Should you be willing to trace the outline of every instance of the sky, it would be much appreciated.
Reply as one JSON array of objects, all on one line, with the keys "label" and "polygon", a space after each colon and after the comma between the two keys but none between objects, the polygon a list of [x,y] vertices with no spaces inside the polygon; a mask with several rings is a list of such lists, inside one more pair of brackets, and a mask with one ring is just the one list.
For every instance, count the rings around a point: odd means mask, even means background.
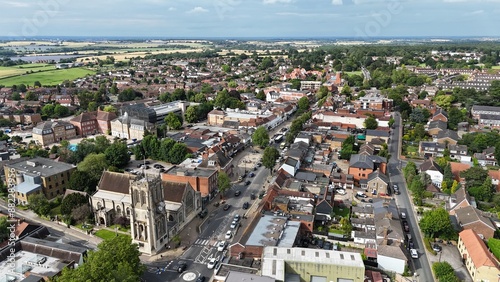
[{"label": "sky", "polygon": [[289,0],[125,0],[0,0],[2,15],[0,19],[0,36],[18,36],[25,37],[48,36],[105,36],[128,37],[173,38],[250,38],[265,37],[280,38],[353,37],[364,39],[387,37],[417,37],[488,36],[500,37],[500,0]]}]

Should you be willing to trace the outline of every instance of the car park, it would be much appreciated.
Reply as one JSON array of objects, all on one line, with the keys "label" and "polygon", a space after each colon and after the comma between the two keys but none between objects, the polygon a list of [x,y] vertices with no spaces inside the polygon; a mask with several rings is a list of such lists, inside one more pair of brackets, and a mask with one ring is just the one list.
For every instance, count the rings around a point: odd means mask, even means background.
[{"label": "car park", "polygon": [[246,209],[245,210],[249,208],[249,203],[247,202],[245,202],[242,207],[244,208],[242,209]]},{"label": "car park", "polygon": [[418,257],[418,253],[416,249],[410,249],[410,254],[412,258],[417,259],[418,259],[419,255]]},{"label": "car park", "polygon": [[232,231],[228,230],[225,235],[225,239],[231,239],[232,237]]},{"label": "car park", "polygon": [[211,258],[207,264],[207,268],[209,269],[213,269],[216,265],[218,261],[217,258]]},{"label": "car park", "polygon": [[224,241],[220,241],[217,246],[217,251],[221,252],[225,250],[227,243]]},{"label": "car park", "polygon": [[224,212],[225,211],[229,210],[230,206],[229,204],[225,204],[223,207]]}]

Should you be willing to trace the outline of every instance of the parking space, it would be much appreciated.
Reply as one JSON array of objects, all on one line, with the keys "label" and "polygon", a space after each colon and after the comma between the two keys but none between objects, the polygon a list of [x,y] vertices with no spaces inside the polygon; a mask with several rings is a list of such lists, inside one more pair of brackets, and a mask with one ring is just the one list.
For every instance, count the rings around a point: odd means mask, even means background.
[{"label": "parking space", "polygon": [[427,256],[431,265],[436,262],[441,262],[445,261],[449,263],[455,271],[455,273],[460,280],[460,281],[471,282],[473,281],[469,275],[467,270],[462,262],[458,249],[455,245],[449,245],[445,242],[441,243],[436,243],[443,249],[435,255],[431,254],[432,253],[427,252]]}]

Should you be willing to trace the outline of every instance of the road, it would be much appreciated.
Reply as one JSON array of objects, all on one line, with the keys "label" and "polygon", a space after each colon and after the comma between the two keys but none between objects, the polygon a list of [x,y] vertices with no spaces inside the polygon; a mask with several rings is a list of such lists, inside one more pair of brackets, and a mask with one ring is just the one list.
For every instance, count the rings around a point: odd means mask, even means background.
[{"label": "road", "polygon": [[399,158],[401,150],[401,137],[402,123],[400,113],[394,113],[395,125],[389,146],[389,152],[391,156],[388,167],[388,171],[392,184],[397,184],[400,188],[401,195],[395,195],[396,202],[401,212],[405,212],[407,215],[407,220],[410,226],[410,230],[416,248],[419,254],[419,258],[415,259],[409,258],[414,270],[417,273],[418,281],[427,282],[434,280],[421,235],[418,226],[418,222],[412,208],[410,201],[410,197],[401,169],[403,163]]},{"label": "road", "polygon": [[[205,223],[200,228],[200,232],[197,238],[194,242],[188,242],[189,248],[183,253],[181,257],[167,263],[151,263],[147,264],[149,270],[141,277],[147,281],[194,281],[198,276],[202,275],[208,278],[213,275],[213,270],[207,267],[208,261],[212,258],[216,258],[220,261],[227,257],[227,247],[224,252],[217,251],[217,244],[221,241],[227,241],[228,246],[233,243],[234,235],[229,239],[225,239],[226,231],[231,230],[237,236],[246,228],[247,220],[244,216],[256,208],[252,205],[257,205],[260,201],[258,197],[263,188],[267,183],[270,171],[262,166],[254,170],[254,164],[237,166],[247,159],[254,149],[249,147],[233,158],[237,175],[241,175],[245,169],[248,170],[247,177],[238,183],[234,183],[231,188],[227,191],[223,198],[226,204],[230,205],[229,210],[223,211],[223,204],[210,213]],[[240,226],[236,229],[229,228],[236,213],[241,216]],[[289,127],[291,121],[287,121],[269,132],[270,138],[284,127]],[[177,269],[181,260],[187,264],[187,269],[181,274],[177,273]],[[243,209],[243,204],[248,201],[251,207],[247,210]],[[252,201],[250,197],[253,192],[257,198]],[[236,191],[242,192],[239,196],[235,196]],[[254,172],[255,176],[249,177],[250,172]],[[248,186],[244,184],[247,180],[251,182]],[[211,204],[212,205],[220,199],[216,198]],[[274,144],[274,146],[279,146],[279,144]]]}]

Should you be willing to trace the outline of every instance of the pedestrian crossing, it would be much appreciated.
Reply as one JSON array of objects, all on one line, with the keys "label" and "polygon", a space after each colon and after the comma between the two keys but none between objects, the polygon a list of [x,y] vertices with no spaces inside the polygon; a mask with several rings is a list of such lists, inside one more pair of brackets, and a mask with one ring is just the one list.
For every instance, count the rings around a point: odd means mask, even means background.
[{"label": "pedestrian crossing", "polygon": [[208,245],[210,243],[210,239],[206,239],[201,238],[197,239],[194,243],[194,245],[203,246]]}]

